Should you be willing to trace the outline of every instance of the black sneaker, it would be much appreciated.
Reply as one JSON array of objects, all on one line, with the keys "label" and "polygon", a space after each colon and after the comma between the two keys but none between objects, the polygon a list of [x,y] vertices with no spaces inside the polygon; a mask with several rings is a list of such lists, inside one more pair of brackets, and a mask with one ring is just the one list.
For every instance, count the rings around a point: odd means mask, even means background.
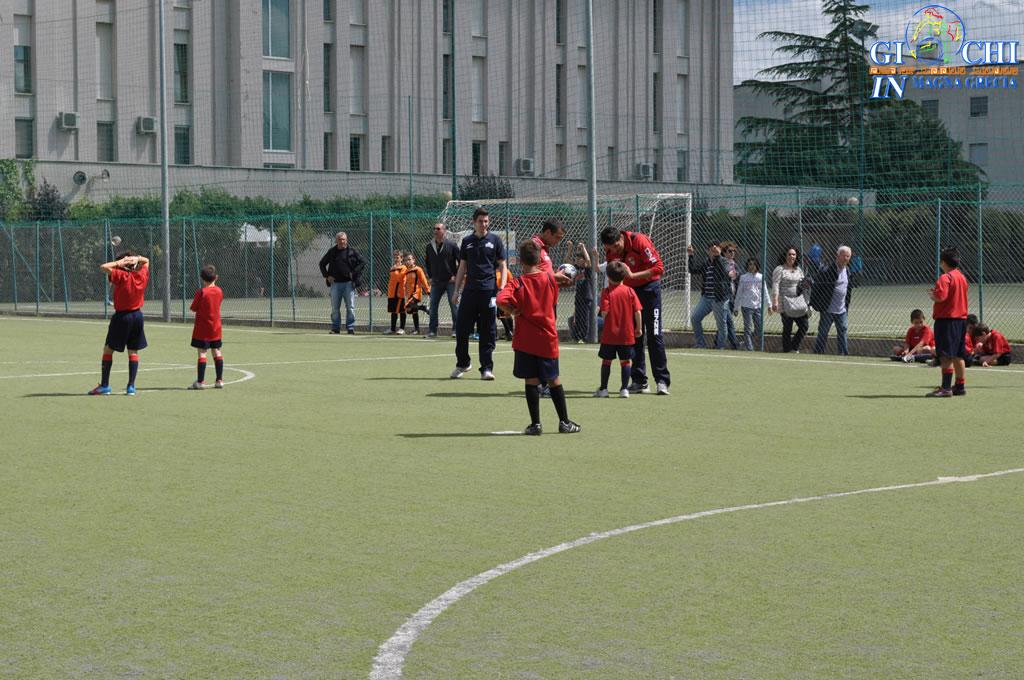
[{"label": "black sneaker", "polygon": [[578,424],[570,420],[566,421],[561,421],[559,424],[559,433],[577,433],[581,431],[581,426]]},{"label": "black sneaker", "polygon": [[331,329],[330,332],[332,334],[340,334],[340,330],[336,329]]},{"label": "black sneaker", "polygon": [[533,423],[525,428],[523,432],[524,435],[542,435],[542,425],[539,423]]},{"label": "black sneaker", "polygon": [[952,396],[965,396],[967,392],[965,385],[961,384],[959,385],[955,385],[952,389]]},{"label": "black sneaker", "polygon": [[353,335],[355,334],[355,331],[352,329],[348,329],[346,334]]}]

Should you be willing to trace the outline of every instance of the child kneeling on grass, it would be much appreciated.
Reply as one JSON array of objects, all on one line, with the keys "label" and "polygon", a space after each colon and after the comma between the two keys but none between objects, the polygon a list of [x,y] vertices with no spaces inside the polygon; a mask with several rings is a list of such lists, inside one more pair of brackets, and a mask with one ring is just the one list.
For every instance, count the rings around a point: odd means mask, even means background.
[{"label": "child kneeling on grass", "polygon": [[633,349],[636,338],[640,336],[643,328],[641,317],[642,306],[637,295],[633,289],[622,284],[625,277],[625,265],[620,261],[608,262],[606,273],[610,285],[602,291],[600,302],[600,314],[604,319],[598,355],[602,360],[599,389],[594,393],[594,397],[609,397],[608,386],[612,362],[617,356],[620,362],[621,385],[619,392],[621,398],[628,398]]},{"label": "child kneeling on grass", "polygon": [[513,375],[525,380],[525,392],[531,423],[523,432],[528,435],[542,435],[540,416],[540,382],[546,382],[559,419],[559,433],[577,433],[582,427],[569,419],[564,389],[559,379],[559,349],[554,307],[559,291],[558,284],[552,274],[539,269],[541,258],[540,249],[532,239],[526,239],[519,245],[519,260],[524,273],[509,283],[497,296],[496,305],[512,317],[518,319],[512,345],[515,354]]},{"label": "child kneeling on grass", "polygon": [[979,324],[971,330],[972,341],[978,348],[973,358],[973,364],[981,367],[1000,366],[1009,366],[1013,359],[1011,346],[1004,336],[998,331],[990,328],[984,324]]},{"label": "child kneeling on grass", "polygon": [[929,362],[935,355],[935,342],[934,335],[929,327],[925,323],[925,316],[922,310],[914,309],[911,313],[911,326],[907,331],[903,345],[896,345],[890,358],[894,361],[903,361],[907,363],[916,362]]}]

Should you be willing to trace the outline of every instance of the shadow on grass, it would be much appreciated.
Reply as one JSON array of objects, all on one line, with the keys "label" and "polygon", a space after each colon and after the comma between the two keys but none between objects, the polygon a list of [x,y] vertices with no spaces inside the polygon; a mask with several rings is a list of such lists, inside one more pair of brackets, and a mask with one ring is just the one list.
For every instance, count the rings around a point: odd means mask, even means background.
[{"label": "shadow on grass", "polygon": [[[127,396],[123,391],[115,391],[108,395],[91,395],[86,392],[77,392],[69,393],[63,392],[41,393],[31,393],[22,395],[22,398],[57,397],[93,397],[91,398]],[[187,391],[188,387],[146,387],[148,388],[138,390],[138,395],[147,392],[183,391]]]},{"label": "shadow on grass", "polygon": [[[500,392],[496,393],[480,392],[449,392],[429,393],[424,396],[428,397],[457,398],[463,397],[467,398],[484,397],[516,397],[525,398],[525,392],[521,389],[510,392]],[[583,390],[577,390],[571,391],[567,390],[565,394],[567,399],[593,398],[591,392]],[[543,398],[542,402],[550,400],[547,398]]]},{"label": "shadow on grass", "polygon": [[371,381],[419,381],[442,382],[450,382],[452,379],[448,376],[425,377],[417,376],[375,376],[373,377],[364,378],[364,380]]},{"label": "shadow on grass", "polygon": [[510,432],[471,432],[453,433],[449,432],[445,433],[401,433],[396,436],[409,439],[420,439],[439,438],[443,439],[458,438],[488,438],[498,436],[527,436],[520,432]]}]

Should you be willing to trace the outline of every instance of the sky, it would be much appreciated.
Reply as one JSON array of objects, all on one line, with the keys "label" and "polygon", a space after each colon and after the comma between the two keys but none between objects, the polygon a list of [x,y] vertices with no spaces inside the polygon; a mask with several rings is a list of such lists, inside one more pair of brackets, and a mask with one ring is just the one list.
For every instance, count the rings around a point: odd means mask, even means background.
[{"label": "sky", "polygon": [[[762,32],[777,30],[822,36],[832,27],[821,13],[821,0],[734,0],[734,84],[757,77],[758,69],[787,61],[772,53],[779,44],[756,37]],[[1020,57],[1024,60],[1024,4],[1018,0],[950,0],[946,2],[932,2],[916,0],[883,0],[875,3],[864,2],[872,8],[862,17],[871,23],[879,25],[878,35],[880,40],[902,40],[907,22],[916,11],[929,4],[940,4],[954,11],[963,20],[966,40],[1016,40],[1022,43]]]}]

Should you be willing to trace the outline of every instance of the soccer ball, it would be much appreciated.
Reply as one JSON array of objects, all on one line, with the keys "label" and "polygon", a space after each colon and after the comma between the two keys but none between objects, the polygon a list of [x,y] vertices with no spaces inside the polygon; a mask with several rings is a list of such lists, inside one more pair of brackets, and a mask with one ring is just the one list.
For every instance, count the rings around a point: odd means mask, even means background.
[{"label": "soccer ball", "polygon": [[577,274],[577,270],[575,266],[568,263],[564,263],[559,266],[558,270],[566,276],[571,279],[575,278]]}]

